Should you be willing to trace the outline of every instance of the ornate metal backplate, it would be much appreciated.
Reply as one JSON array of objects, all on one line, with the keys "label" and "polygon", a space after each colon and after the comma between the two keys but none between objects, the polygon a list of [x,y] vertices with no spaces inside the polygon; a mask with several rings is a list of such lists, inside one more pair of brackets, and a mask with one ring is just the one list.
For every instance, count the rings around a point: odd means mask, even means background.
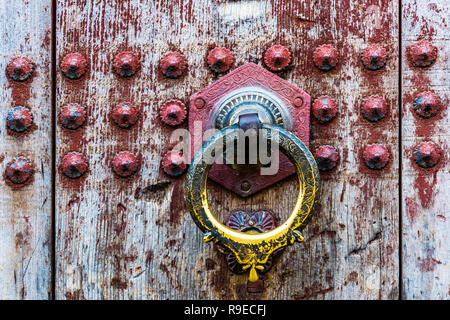
[{"label": "ornate metal backplate", "polygon": [[[191,132],[191,138],[192,158],[204,142],[202,137],[194,135],[195,121],[202,123],[203,132],[217,126],[221,129],[227,125],[235,123],[241,113],[231,110],[239,104],[246,104],[249,112],[257,112],[262,123],[270,123],[279,125],[295,134],[305,145],[309,147],[310,101],[310,97],[307,93],[267,70],[253,63],[248,63],[231,72],[209,86],[194,94],[190,99],[189,122],[189,128]],[[278,173],[274,175],[260,175],[260,171],[250,172],[242,172],[224,164],[214,164],[210,171],[209,178],[241,196],[246,197],[251,195],[289,176],[295,172],[295,168],[285,155],[280,154],[280,164]]]}]

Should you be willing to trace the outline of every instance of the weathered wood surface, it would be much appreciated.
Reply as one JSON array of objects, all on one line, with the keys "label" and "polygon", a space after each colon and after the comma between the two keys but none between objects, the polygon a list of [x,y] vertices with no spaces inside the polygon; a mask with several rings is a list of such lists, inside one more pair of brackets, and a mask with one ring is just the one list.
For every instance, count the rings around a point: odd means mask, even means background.
[{"label": "weathered wood surface", "polygon": [[[88,157],[90,173],[77,184],[57,175],[56,206],[56,298],[155,299],[267,298],[271,299],[397,299],[399,294],[398,249],[399,212],[398,186],[398,9],[396,1],[379,0],[351,1],[253,1],[77,1],[57,1],[57,59],[72,50],[87,54],[90,70],[83,81],[70,82],[57,72],[57,112],[65,103],[76,102],[86,105],[89,111],[89,123],[78,133],[69,133],[57,126],[57,162],[67,151],[81,151]],[[324,94],[334,96],[339,103],[339,115],[329,126],[313,125],[311,145],[332,144],[339,150],[341,160],[337,170],[323,179],[320,205],[312,221],[305,231],[306,243],[288,248],[264,279],[265,291],[255,295],[247,293],[247,275],[235,276],[228,271],[222,257],[212,245],[203,243],[201,234],[192,221],[184,205],[183,179],[169,179],[162,172],[160,165],[161,154],[165,151],[171,130],[161,126],[157,115],[158,107],[165,100],[176,97],[188,101],[188,96],[216,80],[204,64],[210,46],[226,46],[234,52],[237,66],[251,61],[261,64],[263,51],[275,43],[285,44],[293,51],[293,68],[281,75],[315,97]],[[293,206],[297,187],[295,179],[291,179],[247,199],[241,199],[211,183],[210,190],[211,205],[219,217],[225,216],[233,209],[270,209],[282,220]],[[124,149],[143,154],[143,165],[139,176],[126,181],[114,177],[109,165],[115,153]],[[142,108],[140,124],[127,132],[116,128],[108,120],[109,108],[124,100],[132,100]],[[370,174],[360,166],[359,152],[367,143],[384,143],[392,153],[389,168]],[[167,80],[158,75],[157,62],[167,51],[180,49],[188,59],[189,69],[186,77],[176,80]],[[141,55],[142,70],[130,80],[121,80],[111,72],[112,57],[122,49],[131,49]],[[368,124],[360,115],[360,100],[373,94],[382,94],[392,107],[388,118],[379,125]],[[366,71],[360,64],[359,53],[371,42],[378,42],[390,49],[391,57],[385,69],[377,72]],[[325,43],[335,44],[342,56],[337,71],[322,74],[312,66],[312,52],[316,46]]]},{"label": "weathered wood surface", "polygon": [[[406,299],[450,299],[450,253],[449,249],[450,213],[448,202],[450,194],[450,178],[448,157],[450,116],[448,110],[450,86],[449,58],[450,48],[449,27],[450,5],[447,1],[403,0],[402,47],[402,96],[403,100],[402,133],[402,209],[402,259],[403,271],[402,275],[403,287],[402,297]],[[406,58],[406,48],[423,39],[430,40],[438,49],[438,58],[434,65],[424,69],[411,67]],[[427,120],[414,116],[411,108],[414,94],[421,91],[434,91],[441,99],[444,107],[440,115]],[[418,144],[423,141],[432,141],[443,150],[443,158],[436,168],[421,171],[412,161],[412,154]]]},{"label": "weathered wood surface", "polygon": [[[0,299],[49,299],[51,292],[51,206],[52,202],[51,187],[51,163],[52,159],[51,144],[52,133],[51,89],[51,0],[35,1],[17,0],[19,1],[1,1],[0,6],[0,39],[1,43],[0,62],[1,75],[0,80],[0,168],[1,172],[0,191]],[[3,173],[7,164],[15,155],[22,155],[33,161],[35,166],[34,182],[20,190],[13,190],[4,182]],[[31,109],[37,128],[26,136],[16,137],[6,133],[6,117],[8,110],[17,105],[25,105]],[[29,58],[37,65],[33,79],[24,83],[9,82],[4,71],[11,58],[16,56],[24,56]]]}]

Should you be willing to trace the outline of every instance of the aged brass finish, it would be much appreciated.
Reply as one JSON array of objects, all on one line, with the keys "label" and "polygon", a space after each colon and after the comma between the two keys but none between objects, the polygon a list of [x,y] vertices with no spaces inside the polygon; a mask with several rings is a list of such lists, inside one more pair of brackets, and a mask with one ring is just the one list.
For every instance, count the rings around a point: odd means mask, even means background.
[{"label": "aged brass finish", "polygon": [[300,232],[309,220],[316,197],[319,193],[319,177],[318,168],[313,156],[303,142],[290,132],[280,126],[262,123],[260,134],[271,143],[277,143],[282,151],[292,162],[296,169],[300,184],[298,197],[294,208],[289,218],[278,227],[268,232],[256,234],[251,234],[237,231],[227,227],[216,219],[209,206],[207,196],[206,184],[209,171],[214,160],[219,155],[215,153],[216,147],[223,144],[225,140],[232,141],[239,138],[239,126],[235,124],[221,130],[208,140],[194,158],[187,174],[185,189],[186,201],[192,217],[199,228],[205,233],[204,238],[205,242],[213,241],[231,250],[235,255],[238,262],[243,265],[243,270],[250,270],[249,281],[254,282],[258,280],[257,270],[262,270],[265,264],[273,252],[296,241],[300,242],[304,240]]}]

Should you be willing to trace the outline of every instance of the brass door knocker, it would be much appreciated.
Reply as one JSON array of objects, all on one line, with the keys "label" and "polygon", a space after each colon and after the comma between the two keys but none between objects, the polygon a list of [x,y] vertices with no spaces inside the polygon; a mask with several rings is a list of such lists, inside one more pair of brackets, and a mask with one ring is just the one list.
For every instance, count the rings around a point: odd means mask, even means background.
[{"label": "brass door knocker", "polygon": [[282,152],[286,155],[295,166],[300,185],[298,197],[294,208],[289,218],[275,229],[261,233],[249,233],[237,231],[230,228],[218,221],[211,211],[208,203],[206,185],[208,174],[214,159],[220,155],[214,153],[228,140],[234,141],[239,138],[239,124],[235,124],[222,129],[210,138],[195,156],[187,173],[185,188],[186,201],[192,217],[197,225],[204,233],[204,242],[212,241],[227,248],[234,254],[238,263],[242,265],[242,270],[250,270],[249,279],[252,283],[258,280],[258,271],[262,271],[272,253],[279,249],[292,244],[296,241],[300,242],[304,240],[300,231],[304,228],[310,217],[315,200],[319,192],[319,179],[318,168],[313,156],[304,143],[293,134],[279,125],[264,123],[260,125],[260,135],[270,143],[277,143]]}]

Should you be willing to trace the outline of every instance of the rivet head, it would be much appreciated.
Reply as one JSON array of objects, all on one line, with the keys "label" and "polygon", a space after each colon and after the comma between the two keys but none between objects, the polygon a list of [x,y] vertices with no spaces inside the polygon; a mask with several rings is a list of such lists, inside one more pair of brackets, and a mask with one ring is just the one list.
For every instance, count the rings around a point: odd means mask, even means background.
[{"label": "rivet head", "polygon": [[206,105],[206,101],[202,98],[197,98],[196,100],[195,98],[194,104],[197,109],[201,109]]},{"label": "rivet head", "polygon": [[32,126],[33,122],[33,117],[31,111],[27,108],[23,106],[17,106],[9,110],[7,117],[6,124],[8,129],[14,132],[19,133],[23,132],[27,130]]},{"label": "rivet head", "polygon": [[413,158],[417,165],[423,168],[429,168],[433,167],[439,163],[441,156],[441,152],[439,148],[435,144],[431,142],[423,142],[418,145],[413,153]]},{"label": "rivet head", "polygon": [[337,113],[337,105],[336,101],[332,98],[328,96],[324,95],[317,98],[314,102],[312,106],[312,112],[314,117],[321,123],[325,123],[329,122],[333,119],[334,119]]},{"label": "rivet head", "polygon": [[243,180],[240,186],[240,189],[245,192],[247,192],[251,190],[252,186],[252,185],[248,180],[244,180],[244,182]]},{"label": "rivet head", "polygon": [[6,72],[9,78],[15,81],[25,81],[31,77],[35,69],[34,63],[29,59],[25,57],[13,57],[6,67]]},{"label": "rivet head", "polygon": [[363,50],[361,57],[361,61],[366,68],[370,70],[378,70],[382,68],[386,65],[388,56],[387,52],[385,48],[379,44],[371,44]]},{"label": "rivet head", "polygon": [[302,97],[296,97],[293,102],[293,105],[298,108],[302,106],[304,102]]},{"label": "rivet head", "polygon": [[159,114],[162,122],[170,126],[176,126],[181,124],[186,118],[186,109],[185,104],[181,101],[177,99],[173,99],[168,101],[167,101],[161,106]]},{"label": "rivet head", "polygon": [[329,171],[335,168],[337,164],[339,156],[336,150],[333,146],[328,145],[324,145],[317,148],[314,154],[314,157],[320,171]]},{"label": "rivet head", "polygon": [[366,147],[363,152],[363,160],[366,166],[371,169],[378,170],[382,169],[386,166],[389,161],[389,153],[386,147],[382,145],[378,144],[373,144]]},{"label": "rivet head", "polygon": [[140,68],[140,63],[138,55],[130,51],[124,51],[119,53],[115,56],[113,64],[113,68],[114,72],[120,76],[125,77],[130,77],[134,75]]},{"label": "rivet head", "polygon": [[22,156],[18,156],[14,158],[7,164],[5,172],[5,176],[11,183],[16,184],[23,184],[30,180],[33,174],[34,174],[34,170],[32,162],[26,158]]},{"label": "rivet head", "polygon": [[286,47],[281,45],[274,45],[267,50],[264,54],[264,62],[267,67],[272,71],[281,71],[287,67],[291,62],[291,54],[290,50]]},{"label": "rivet head", "polygon": [[174,150],[170,150],[172,151],[167,152],[164,157],[163,156],[162,163],[163,169],[166,174],[170,176],[175,177],[182,175],[186,170],[187,167],[186,160],[184,156],[181,151]]},{"label": "rivet head", "polygon": [[379,96],[371,96],[365,100],[362,105],[362,111],[363,117],[369,121],[374,122],[378,121],[382,119],[386,116],[387,112],[387,106],[386,102],[384,98]]},{"label": "rivet head", "polygon": [[62,158],[61,169],[63,173],[66,177],[74,179],[78,178],[82,176],[87,172],[88,166],[85,157],[81,153],[75,152],[71,152],[67,154]]},{"label": "rivet head", "polygon": [[313,54],[313,60],[316,67],[323,71],[328,71],[334,68],[337,64],[339,60],[339,54],[337,50],[331,45],[322,45],[316,48]]},{"label": "rivet head", "polygon": [[113,160],[112,166],[114,173],[121,177],[129,177],[137,173],[140,169],[141,165],[141,160],[132,153],[127,151],[124,151],[117,153]]},{"label": "rivet head", "polygon": [[138,120],[139,116],[139,111],[135,105],[129,102],[122,102],[113,108],[111,116],[113,121],[121,128],[129,128],[133,126]]},{"label": "rivet head", "polygon": [[83,125],[86,120],[86,108],[76,103],[70,103],[63,107],[61,111],[60,117],[61,125],[66,128],[74,130],[78,128]]},{"label": "rivet head", "polygon": [[232,66],[235,60],[234,56],[232,54],[227,48],[221,47],[216,47],[209,52],[207,59],[207,63],[209,67],[213,72],[218,73],[223,73],[229,70]]},{"label": "rivet head", "polygon": [[68,78],[73,80],[81,78],[85,74],[87,66],[87,61],[85,57],[80,53],[74,52],[76,53],[70,53],[65,56],[62,60],[60,66],[62,73]]},{"label": "rivet head", "polygon": [[163,75],[168,78],[178,78],[183,75],[187,68],[187,63],[185,57],[181,53],[177,52],[170,52],[161,59],[159,64],[160,70]]},{"label": "rivet head", "polygon": [[438,49],[429,42],[431,41],[423,40],[411,46],[407,49],[407,53],[410,63],[415,67],[428,67],[432,65],[436,61],[437,57]]},{"label": "rivet head", "polygon": [[438,114],[441,108],[441,102],[438,96],[432,92],[426,91],[417,94],[414,99],[413,106],[414,110],[416,114],[424,118],[429,118],[434,116]]}]

